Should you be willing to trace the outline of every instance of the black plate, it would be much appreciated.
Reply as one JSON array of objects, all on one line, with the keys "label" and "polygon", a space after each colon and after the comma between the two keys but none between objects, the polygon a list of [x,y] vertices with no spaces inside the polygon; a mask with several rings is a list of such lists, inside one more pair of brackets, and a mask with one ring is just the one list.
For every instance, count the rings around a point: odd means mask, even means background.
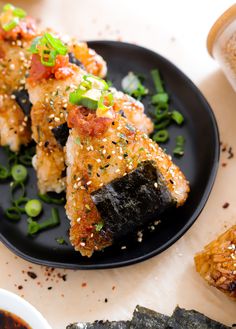
[{"label": "black plate", "polygon": [[[169,247],[189,229],[201,212],[209,196],[217,171],[219,156],[219,139],[217,126],[214,115],[209,105],[199,90],[177,67],[161,56],[147,49],[131,44],[109,41],[96,41],[88,43],[93,48],[106,59],[109,68],[108,77],[119,90],[122,78],[130,71],[141,74],[148,79],[144,82],[151,91],[153,87],[150,77],[150,69],[157,68],[161,71],[167,91],[171,94],[171,105],[183,113],[186,120],[182,128],[174,125],[169,128],[171,137],[169,142],[164,146],[171,155],[175,141],[175,136],[182,133],[186,138],[185,155],[179,159],[174,158],[175,163],[181,167],[191,185],[191,192],[187,203],[182,207],[164,215],[161,224],[157,226],[155,231],[145,231],[142,244],[130,238],[120,244],[106,249],[102,252],[96,253],[90,258],[83,258],[69,245],[58,245],[54,238],[68,235],[69,222],[66,217],[63,207],[60,208],[61,220],[60,226],[42,233],[33,238],[26,236],[26,217],[21,219],[20,223],[12,223],[4,217],[2,209],[0,215],[0,236],[3,243],[18,255],[32,262],[49,266],[78,269],[92,269],[109,268],[128,265],[142,261],[156,255]],[[5,209],[9,204],[9,184],[0,184],[1,206]],[[35,174],[31,168],[27,194],[33,197],[37,195]],[[51,206],[46,205],[44,214],[45,218],[50,212]],[[0,150],[0,163],[4,157],[2,150]],[[143,100],[148,109],[149,98]],[[127,246],[125,250],[121,249],[122,244]]]}]

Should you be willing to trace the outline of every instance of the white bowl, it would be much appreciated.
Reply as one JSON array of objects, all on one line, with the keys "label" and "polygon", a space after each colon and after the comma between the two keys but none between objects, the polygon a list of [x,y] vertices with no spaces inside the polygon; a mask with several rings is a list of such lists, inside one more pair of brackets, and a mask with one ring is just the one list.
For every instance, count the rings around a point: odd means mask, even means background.
[{"label": "white bowl", "polygon": [[8,311],[18,316],[23,319],[26,323],[32,327],[32,329],[52,329],[51,327],[41,314],[30,304],[27,302],[22,298],[6,290],[2,289],[0,289],[0,309]]}]

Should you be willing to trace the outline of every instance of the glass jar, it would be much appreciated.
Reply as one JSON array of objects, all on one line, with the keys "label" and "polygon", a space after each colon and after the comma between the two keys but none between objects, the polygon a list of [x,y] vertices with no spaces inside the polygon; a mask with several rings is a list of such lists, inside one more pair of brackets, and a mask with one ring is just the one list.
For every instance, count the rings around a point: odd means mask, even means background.
[{"label": "glass jar", "polygon": [[207,45],[208,51],[213,58],[215,58],[220,65],[226,76],[228,80],[236,92],[236,4],[233,5],[219,17],[212,27],[208,35],[207,41]]}]

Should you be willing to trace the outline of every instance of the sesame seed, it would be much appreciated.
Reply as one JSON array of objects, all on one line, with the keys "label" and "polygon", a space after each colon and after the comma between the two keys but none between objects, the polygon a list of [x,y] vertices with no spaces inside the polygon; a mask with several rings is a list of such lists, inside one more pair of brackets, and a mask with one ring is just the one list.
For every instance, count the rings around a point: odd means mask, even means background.
[{"label": "sesame seed", "polygon": [[105,142],[108,140],[105,138],[103,138],[102,141]]},{"label": "sesame seed", "polygon": [[85,242],[80,242],[80,244],[83,248],[85,246]]},{"label": "sesame seed", "polygon": [[156,188],[158,188],[158,185],[156,181],[154,184],[155,189]]},{"label": "sesame seed", "polygon": [[12,62],[9,66],[10,71],[11,70],[14,70],[15,68],[15,66]]},{"label": "sesame seed", "polygon": [[81,221],[81,217],[77,218],[77,223],[79,223]]},{"label": "sesame seed", "polygon": [[16,99],[16,97],[13,93],[10,97],[12,99]]},{"label": "sesame seed", "polygon": [[101,152],[104,154],[106,154],[106,150],[105,149]]},{"label": "sesame seed", "polygon": [[100,183],[99,186],[102,187],[103,185],[103,183]]},{"label": "sesame seed", "polygon": [[125,250],[127,247],[125,246],[121,246],[121,250]]},{"label": "sesame seed", "polygon": [[57,122],[61,121],[60,120],[60,118],[56,117],[53,119]]},{"label": "sesame seed", "polygon": [[116,152],[114,150],[110,153],[115,154]]},{"label": "sesame seed", "polygon": [[119,173],[120,171],[119,167],[118,169],[115,170],[116,173]]},{"label": "sesame seed", "polygon": [[101,159],[97,159],[95,160],[99,163],[101,163]]},{"label": "sesame seed", "polygon": [[89,181],[88,180],[87,185],[89,185],[93,182],[91,181]]}]

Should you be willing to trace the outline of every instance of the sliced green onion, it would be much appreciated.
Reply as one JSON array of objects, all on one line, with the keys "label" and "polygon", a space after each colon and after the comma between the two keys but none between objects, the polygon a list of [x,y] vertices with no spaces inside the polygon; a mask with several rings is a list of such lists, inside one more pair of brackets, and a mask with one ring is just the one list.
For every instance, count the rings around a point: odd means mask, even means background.
[{"label": "sliced green onion", "polygon": [[84,80],[89,82],[91,83],[91,87],[89,88],[92,88],[105,91],[109,89],[109,87],[106,81],[105,80],[90,74],[83,76],[83,78]]},{"label": "sliced green onion", "polygon": [[18,17],[14,17],[11,21],[2,25],[3,30],[7,32],[11,30],[16,27],[19,23],[19,19]]},{"label": "sliced green onion", "polygon": [[[17,8],[10,4],[6,4],[3,8],[3,13],[1,14],[2,28],[7,32],[11,30],[16,27],[19,23],[20,19],[24,18],[26,16],[26,12],[22,9],[21,8]],[[9,21],[5,22],[5,21],[9,19]]]},{"label": "sliced green onion", "polygon": [[172,119],[179,125],[181,125],[183,123],[184,119],[183,115],[179,112],[175,110],[175,112],[174,110],[171,114]]},{"label": "sliced green onion", "polygon": [[28,221],[28,233],[29,235],[33,235],[43,230],[50,228],[52,228],[60,224],[60,220],[58,210],[55,208],[53,208],[51,212],[51,217],[48,219],[40,223],[39,223],[31,218],[28,218],[27,223]]},{"label": "sliced green onion", "polygon": [[122,79],[121,84],[123,91],[130,95],[134,96],[135,98],[140,99],[144,96],[148,94],[148,90],[141,82],[138,76],[133,73],[134,72],[129,72],[127,76],[126,76]]},{"label": "sliced green onion", "polygon": [[100,223],[95,224],[95,230],[98,232],[100,232],[102,229],[104,225],[104,223],[102,222],[98,222]]},{"label": "sliced green onion", "polygon": [[52,50],[43,50],[41,57],[41,63],[45,66],[54,66],[56,61],[56,57],[58,54],[56,50],[50,49]]},{"label": "sliced green onion", "polygon": [[155,87],[157,93],[163,93],[165,92],[162,82],[162,80],[161,80],[159,71],[156,69],[152,70],[151,73],[152,77]]},{"label": "sliced green onion", "polygon": [[11,190],[11,198],[13,202],[24,197],[25,195],[25,184],[24,186],[23,182],[13,182],[10,184]]},{"label": "sliced green onion", "polygon": [[123,78],[121,82],[121,86],[125,93],[131,94],[136,90],[138,89],[139,85],[140,82],[138,78],[133,72],[129,72],[128,75]]},{"label": "sliced green onion", "polygon": [[182,156],[184,155],[184,151],[185,139],[183,136],[180,135],[176,137],[176,145],[173,151],[174,155],[177,156]]},{"label": "sliced green onion", "polygon": [[36,217],[41,213],[42,209],[42,205],[40,201],[36,199],[31,199],[33,200],[29,200],[26,204],[25,207],[25,211],[28,216],[32,217]]},{"label": "sliced green onion", "polygon": [[15,8],[12,4],[8,3],[3,6],[3,11],[5,12],[11,10],[13,11]]},{"label": "sliced green onion", "polygon": [[61,40],[53,36],[49,33],[45,33],[44,35],[40,37],[36,37],[32,42],[29,51],[34,54],[40,54],[41,63],[46,66],[54,66],[56,61],[56,57],[57,55],[61,55],[65,56],[66,55],[68,50]]},{"label": "sliced green onion", "polygon": [[162,105],[168,104],[169,98],[168,94],[164,92],[156,94],[153,96],[152,97],[152,102],[153,104]]},{"label": "sliced green onion", "polygon": [[27,171],[26,167],[22,165],[17,164],[13,166],[11,170],[11,174],[15,182],[24,182],[26,179],[28,174]]},{"label": "sliced green onion", "polygon": [[19,207],[22,205],[27,203],[29,199],[25,197],[21,197],[18,199],[13,201],[14,206],[22,213],[25,213],[25,207],[21,208],[23,207]]},{"label": "sliced green onion", "polygon": [[153,137],[153,139],[154,141],[163,143],[167,141],[169,138],[169,134],[167,130],[161,130],[157,132],[156,132]]},{"label": "sliced green onion", "polygon": [[58,244],[63,245],[67,245],[67,243],[63,237],[59,237],[55,239]]},{"label": "sliced green onion", "polygon": [[9,219],[16,221],[20,220],[21,216],[21,213],[17,207],[10,207],[6,209],[5,212],[5,216]]},{"label": "sliced green onion", "polygon": [[22,154],[24,155],[20,155],[19,158],[19,162],[24,165],[27,166],[32,166],[32,156],[31,156],[28,154]]},{"label": "sliced green onion", "polygon": [[38,51],[37,47],[42,37],[41,36],[37,36],[39,37],[34,38],[32,42],[31,43],[31,47],[30,45],[29,51],[33,54],[37,54],[38,52]]},{"label": "sliced green onion", "polygon": [[0,164],[0,180],[4,180],[9,177],[9,172],[8,168],[3,166]]},{"label": "sliced green onion", "polygon": [[55,198],[50,196],[47,194],[38,194],[39,197],[43,202],[51,204],[55,204],[60,205],[65,203],[65,198],[63,197],[59,198]]},{"label": "sliced green onion", "polygon": [[160,123],[156,124],[155,125],[155,129],[157,130],[161,130],[166,128],[170,125],[171,121],[171,119],[169,118],[166,119],[161,121]]},{"label": "sliced green onion", "polygon": [[45,33],[43,37],[44,37],[53,49],[58,52],[58,54],[62,55],[66,55],[68,50],[67,48],[59,38],[54,37],[49,33]]},{"label": "sliced green onion", "polygon": [[155,117],[156,121],[160,121],[164,119],[170,118],[171,116],[170,112],[168,110],[168,106],[158,106],[155,112]]},{"label": "sliced green onion", "polygon": [[13,15],[20,18],[24,18],[27,14],[23,9],[19,8],[14,8],[13,11]]}]

